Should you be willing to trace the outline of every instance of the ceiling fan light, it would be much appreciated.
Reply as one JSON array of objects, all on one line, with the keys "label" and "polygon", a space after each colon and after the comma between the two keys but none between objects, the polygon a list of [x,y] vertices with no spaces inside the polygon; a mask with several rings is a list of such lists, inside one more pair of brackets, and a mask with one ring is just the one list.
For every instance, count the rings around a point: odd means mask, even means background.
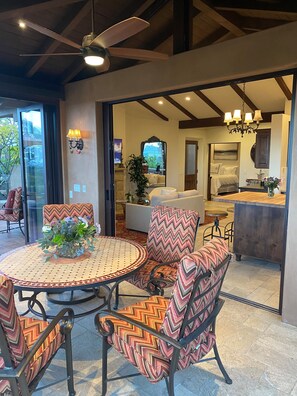
[{"label": "ceiling fan light", "polygon": [[105,55],[105,51],[99,48],[95,47],[86,47],[82,49],[83,53],[83,54],[85,62],[89,65],[94,66],[99,66],[103,64],[104,63]]},{"label": "ceiling fan light", "polygon": [[88,55],[84,57],[85,62],[89,65],[94,66],[99,66],[103,64],[104,62],[104,58],[100,56]]}]

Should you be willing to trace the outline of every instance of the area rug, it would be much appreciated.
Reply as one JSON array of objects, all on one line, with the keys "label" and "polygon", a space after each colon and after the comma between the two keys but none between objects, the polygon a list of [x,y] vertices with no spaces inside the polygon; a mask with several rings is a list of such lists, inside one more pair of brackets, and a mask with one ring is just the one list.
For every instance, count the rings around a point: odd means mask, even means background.
[{"label": "area rug", "polygon": [[[145,246],[147,238],[147,233],[126,229],[124,216],[121,214],[117,214],[116,219],[116,236],[122,238],[135,241]],[[213,223],[213,217],[208,217],[210,216],[205,215],[205,219],[203,225]]]}]

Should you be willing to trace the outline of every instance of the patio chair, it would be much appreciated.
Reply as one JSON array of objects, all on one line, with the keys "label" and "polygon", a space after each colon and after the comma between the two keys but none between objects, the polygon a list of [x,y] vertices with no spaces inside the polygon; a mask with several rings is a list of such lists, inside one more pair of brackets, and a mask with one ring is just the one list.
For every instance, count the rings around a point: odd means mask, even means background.
[{"label": "patio chair", "polygon": [[[113,311],[110,307],[110,297],[108,301],[108,309],[103,310],[95,316],[95,325],[103,338],[102,361],[102,395],[106,394],[108,381],[140,375],[144,376],[153,384],[165,379],[169,396],[174,396],[174,375],[177,370],[185,369],[192,364],[215,359],[227,384],[232,383],[221,361],[217,348],[215,328],[216,318],[224,303],[219,297],[220,290],[230,261],[230,255],[225,241],[221,239],[214,239],[206,244],[199,250],[182,258],[177,271],[177,277],[170,298],[162,296],[153,296],[117,311]],[[107,372],[107,352],[112,346],[119,352],[133,365],[137,368],[138,373],[108,379]],[[212,350],[215,357],[202,358]]]},{"label": "patio chair", "polygon": [[[90,203],[76,203],[72,204],[51,204],[43,206],[43,225],[49,225],[53,222],[56,222],[63,219],[67,217],[71,217],[75,219],[82,217],[88,220],[89,225],[94,225],[94,218],[93,205]],[[83,291],[93,293],[86,297],[74,298],[74,293],[75,292],[71,291],[69,300],[61,300],[51,297],[49,293],[47,295],[48,300],[56,304],[66,305],[70,305],[83,303],[88,301],[96,297],[93,290],[85,289]]]},{"label": "patio chair", "polygon": [[[65,348],[66,356],[66,365],[68,389],[69,395],[75,395],[73,379],[72,355],[71,342],[71,332],[73,324],[73,311],[69,308],[65,308],[58,313],[50,323],[46,321],[35,319],[31,317],[19,316],[15,308],[13,285],[12,281],[4,276],[0,276],[0,387],[0,395],[26,396],[30,395],[36,388],[39,382],[57,351],[61,348]],[[63,379],[54,383],[64,381]]]},{"label": "patio chair", "polygon": [[[163,206],[156,206],[152,211],[146,247],[148,255],[148,260],[144,266],[129,278],[125,280],[142,290],[146,290],[150,294],[162,294],[164,287],[172,286],[176,279],[177,267],[181,258],[187,254],[193,252],[195,244],[196,235],[199,223],[199,214],[195,211]],[[144,297],[137,295],[120,294],[118,285],[116,290],[115,303],[115,308],[118,308],[119,296]]]},{"label": "patio chair", "polygon": [[17,187],[17,188],[10,190],[7,197],[7,201],[0,210],[0,221],[6,221],[6,232],[12,231],[11,224],[17,224],[21,231],[24,236],[23,227],[22,229],[21,220],[23,220],[22,194],[22,187]]}]

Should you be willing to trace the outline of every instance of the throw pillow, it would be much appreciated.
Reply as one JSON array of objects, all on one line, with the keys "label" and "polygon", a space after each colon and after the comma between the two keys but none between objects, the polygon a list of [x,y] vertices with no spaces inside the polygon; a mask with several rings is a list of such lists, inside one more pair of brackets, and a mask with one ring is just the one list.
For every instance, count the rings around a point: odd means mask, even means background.
[{"label": "throw pillow", "polygon": [[161,195],[165,195],[172,194],[174,192],[176,192],[176,188],[170,187],[166,187],[168,188],[162,188],[160,193]]},{"label": "throw pillow", "polygon": [[219,174],[220,166],[223,164],[219,163],[211,163],[210,166],[210,173],[217,174]]},{"label": "throw pillow", "polygon": [[181,198],[186,197],[195,196],[199,194],[197,190],[193,189],[194,190],[189,190],[181,192],[178,193],[178,197]]},{"label": "throw pillow", "polygon": [[16,191],[14,190],[10,190],[8,194],[7,200],[5,206],[5,214],[13,214],[13,207],[15,196]]},{"label": "throw pillow", "polygon": [[237,174],[237,170],[238,166],[223,166],[222,169],[222,173],[220,174],[229,175],[235,175]]}]

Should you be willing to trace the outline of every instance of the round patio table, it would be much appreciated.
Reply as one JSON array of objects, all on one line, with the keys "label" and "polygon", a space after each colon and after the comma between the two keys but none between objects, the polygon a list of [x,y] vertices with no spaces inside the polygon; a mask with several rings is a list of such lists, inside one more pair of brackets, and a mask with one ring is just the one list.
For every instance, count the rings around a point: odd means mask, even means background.
[{"label": "round patio table", "polygon": [[[37,298],[39,293],[43,292],[50,293],[58,293],[67,291],[80,290],[84,288],[92,288],[96,294],[99,287],[103,286],[109,291],[108,284],[128,277],[140,268],[147,261],[147,253],[145,247],[136,242],[114,237],[97,237],[94,243],[95,250],[80,257],[73,259],[54,259],[53,257],[48,261],[46,261],[46,255],[37,244],[28,245],[9,252],[0,257],[0,273],[11,279],[13,282],[15,290],[20,291],[29,291],[33,292],[33,296],[23,299],[28,301],[28,310],[38,315],[46,316],[47,318],[52,317],[45,314],[45,309]],[[104,298],[104,303],[97,307],[89,311],[75,315],[78,317],[92,313],[103,307],[105,303],[105,297],[101,297],[98,293],[97,297]],[[41,309],[41,314],[34,309],[35,304]]]}]

